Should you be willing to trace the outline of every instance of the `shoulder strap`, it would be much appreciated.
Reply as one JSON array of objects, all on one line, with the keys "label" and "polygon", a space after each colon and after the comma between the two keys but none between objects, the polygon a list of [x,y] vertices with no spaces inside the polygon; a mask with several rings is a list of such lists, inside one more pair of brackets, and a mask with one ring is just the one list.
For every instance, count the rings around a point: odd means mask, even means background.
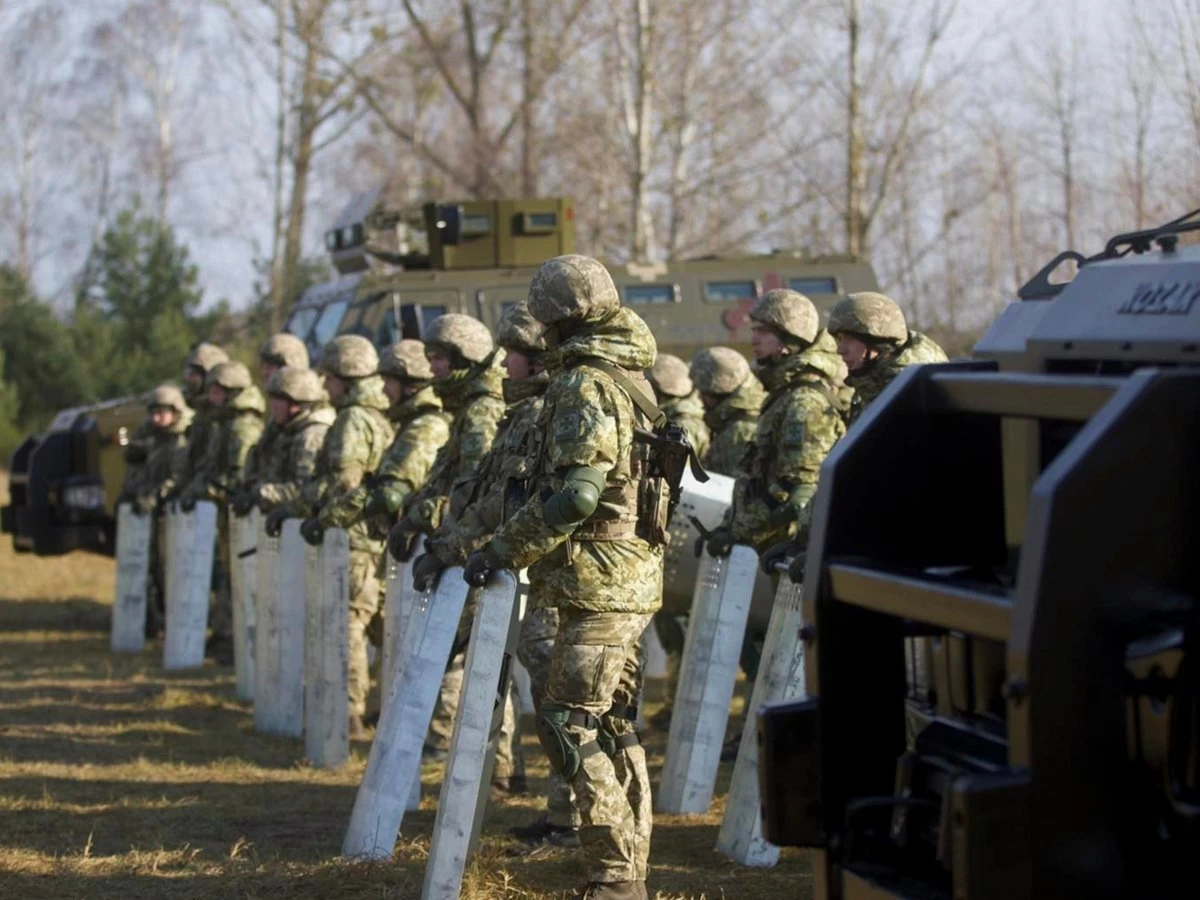
[{"label": "shoulder strap", "polygon": [[580,362],[606,373],[628,395],[634,404],[651,422],[653,427],[657,429],[666,424],[670,419],[644,389],[635,383],[625,370],[605,360],[594,358],[587,358]]}]

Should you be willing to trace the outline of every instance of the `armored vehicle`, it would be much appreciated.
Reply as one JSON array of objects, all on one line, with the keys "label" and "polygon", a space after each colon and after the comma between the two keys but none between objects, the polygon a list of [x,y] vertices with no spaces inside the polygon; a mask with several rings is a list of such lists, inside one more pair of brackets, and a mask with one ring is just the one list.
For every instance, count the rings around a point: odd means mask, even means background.
[{"label": "armored vehicle", "polygon": [[[506,308],[525,297],[533,270],[548,257],[574,251],[574,204],[566,198],[429,203],[411,209],[389,204],[381,187],[353,197],[326,234],[326,245],[338,277],[310,288],[295,301],[284,328],[305,340],[314,359],[327,341],[341,333],[360,333],[384,348],[402,337],[420,338],[431,321],[446,312],[465,312],[494,327]],[[145,412],[140,398],[123,399],[60,412],[46,432],[28,437],[10,459],[10,500],[0,522],[18,550],[49,555],[80,549],[114,553],[115,504],[125,472],[121,445]],[[877,288],[874,272],[866,262],[850,257],[810,257],[806,254],[780,252],[755,256],[715,257],[666,263],[612,265],[625,301],[639,311],[654,330],[661,350],[686,356],[712,343],[748,347],[748,310],[762,291],[781,286],[802,290],[826,312],[842,293]]]},{"label": "armored vehicle", "polygon": [[[817,898],[951,898],[955,900],[1195,897],[1200,853],[1200,299],[1200,247],[1180,245],[1180,235],[1200,229],[1197,213],[1158,229],[1118,236],[1095,258],[1066,253],[1039,274],[976,345],[971,361],[909,369],[892,383],[833,452],[823,466],[803,588],[806,697],[765,707],[759,718],[764,834],[777,844],[815,847],[813,877]],[[1067,260],[1079,269],[1066,288],[1049,283],[1050,270]]]}]

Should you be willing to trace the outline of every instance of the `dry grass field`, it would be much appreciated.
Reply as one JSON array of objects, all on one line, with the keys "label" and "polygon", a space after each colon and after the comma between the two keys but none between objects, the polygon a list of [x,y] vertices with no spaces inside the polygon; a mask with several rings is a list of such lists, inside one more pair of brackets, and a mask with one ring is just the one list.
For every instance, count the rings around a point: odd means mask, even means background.
[{"label": "dry grass field", "polygon": [[[0,899],[19,898],[240,898],[244,900],[299,898],[417,898],[434,817],[441,766],[426,767],[423,807],[408,816],[392,862],[355,864],[337,857],[370,744],[358,742],[350,762],[338,771],[316,771],[301,761],[302,742],[260,737],[253,732],[251,708],[234,700],[231,670],[210,665],[193,673],[164,674],[156,643],[138,656],[116,658],[108,652],[109,603],[115,577],[112,561],[80,554],[50,560],[14,554],[8,539],[0,541]],[[708,816],[698,819],[656,817],[650,894],[665,898],[802,898],[810,895],[806,853],[788,850],[775,870],[753,870],[734,865],[713,850],[723,797]],[[506,827],[537,816],[538,799],[492,805],[479,856],[469,871],[463,898],[568,898],[583,879],[583,861],[568,851],[528,857],[505,834]],[[545,762],[532,734],[524,740],[536,793],[546,774]],[[665,735],[647,735],[656,778]],[[729,767],[723,767],[719,792],[728,784]]]}]

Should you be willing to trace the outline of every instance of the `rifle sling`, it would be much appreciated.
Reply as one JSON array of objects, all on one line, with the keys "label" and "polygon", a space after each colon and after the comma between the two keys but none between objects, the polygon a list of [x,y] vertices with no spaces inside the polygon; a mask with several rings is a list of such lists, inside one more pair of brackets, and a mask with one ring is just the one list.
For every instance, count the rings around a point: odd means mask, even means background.
[{"label": "rifle sling", "polygon": [[588,358],[581,363],[597,369],[608,375],[630,398],[639,411],[649,419],[653,428],[658,429],[669,421],[668,417],[650,396],[639,386],[633,380],[624,369],[609,362],[598,358]]}]

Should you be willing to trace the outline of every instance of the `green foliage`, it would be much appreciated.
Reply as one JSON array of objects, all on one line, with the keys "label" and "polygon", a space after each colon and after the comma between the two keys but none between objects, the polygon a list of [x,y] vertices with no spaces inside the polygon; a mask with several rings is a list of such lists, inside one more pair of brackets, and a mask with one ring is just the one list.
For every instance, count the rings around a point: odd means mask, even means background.
[{"label": "green foliage", "polygon": [[4,365],[4,352],[0,348],[0,465],[6,465],[10,455],[22,438],[24,433],[18,422],[19,402],[16,386],[3,377]]}]

